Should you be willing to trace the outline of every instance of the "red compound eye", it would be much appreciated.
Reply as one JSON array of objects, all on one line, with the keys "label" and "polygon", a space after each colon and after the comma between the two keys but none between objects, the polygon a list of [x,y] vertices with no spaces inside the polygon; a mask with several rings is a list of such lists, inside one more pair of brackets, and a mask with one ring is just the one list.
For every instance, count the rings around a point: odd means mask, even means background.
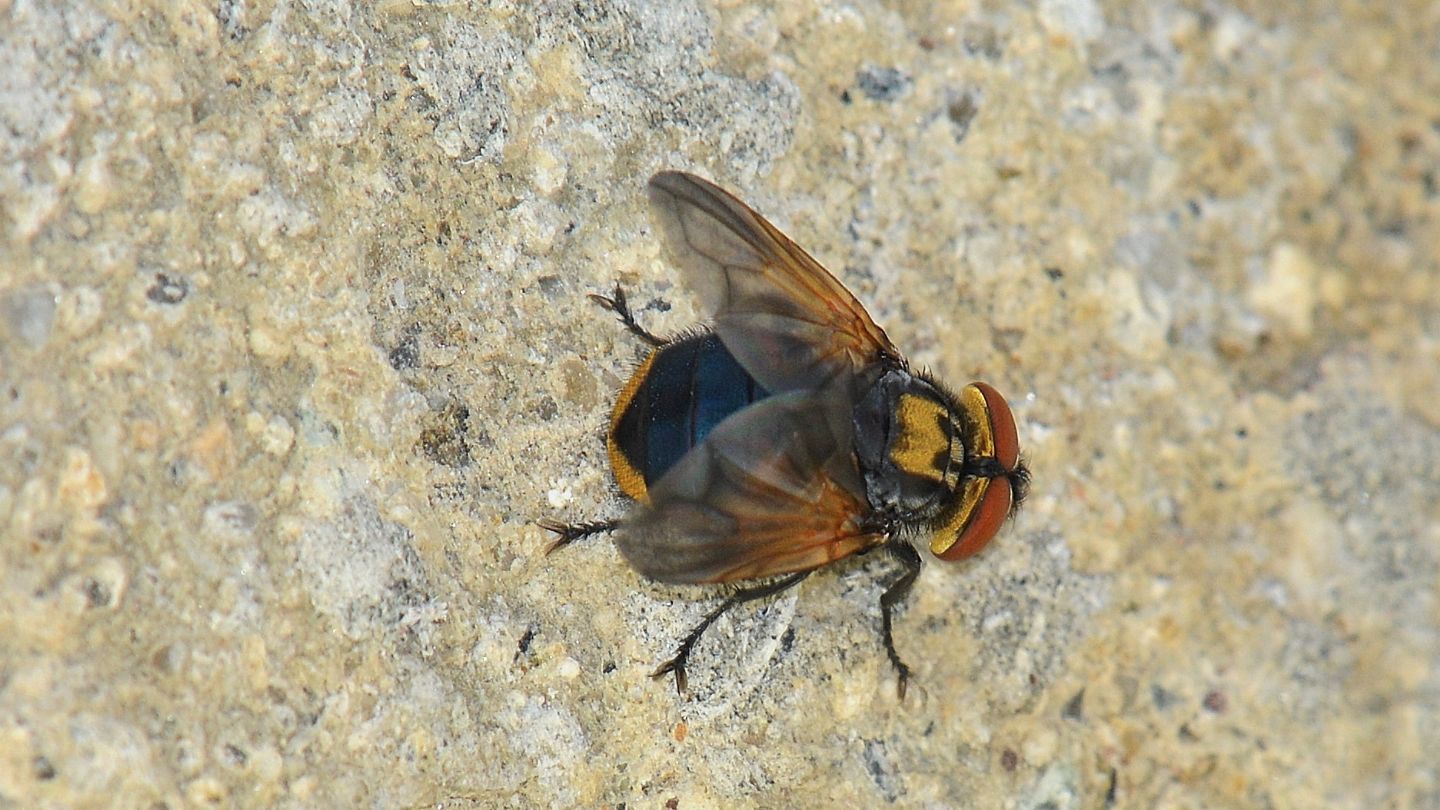
[{"label": "red compound eye", "polygon": [[[931,545],[931,552],[945,561],[960,560],[979,552],[994,538],[1009,515],[1014,495],[1011,481],[1005,475],[992,478],[974,478],[966,482],[959,493],[954,519],[945,521],[938,527]],[[1019,442],[1014,417],[1007,401],[991,385],[976,381],[962,392],[963,405],[975,426],[974,435],[967,437],[967,447],[977,456],[994,458],[1006,473],[1013,472],[1019,462]]]}]

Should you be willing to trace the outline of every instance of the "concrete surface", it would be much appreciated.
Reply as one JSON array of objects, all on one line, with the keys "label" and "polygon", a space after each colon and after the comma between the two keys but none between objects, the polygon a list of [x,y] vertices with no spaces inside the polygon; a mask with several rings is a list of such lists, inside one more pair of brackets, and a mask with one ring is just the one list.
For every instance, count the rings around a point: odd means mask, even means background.
[{"label": "concrete surface", "polygon": [[[720,3],[328,2],[0,2],[0,806],[903,807],[1440,807],[1440,105],[1440,4],[990,2]],[[656,245],[642,190],[649,174],[665,167],[698,171],[737,191],[833,268],[912,357],[955,385],[983,377],[1012,398],[1035,484],[1025,511],[985,554],[963,565],[928,564],[896,632],[917,679],[903,704],[877,639],[883,559],[856,559],[812,578],[789,596],[721,622],[696,653],[688,698],[647,676],[721,592],[647,584],[601,539],[546,559],[536,518],[620,515],[600,443],[609,405],[641,349],[585,296],[623,278],[645,323],[664,333],[704,318]]]}]

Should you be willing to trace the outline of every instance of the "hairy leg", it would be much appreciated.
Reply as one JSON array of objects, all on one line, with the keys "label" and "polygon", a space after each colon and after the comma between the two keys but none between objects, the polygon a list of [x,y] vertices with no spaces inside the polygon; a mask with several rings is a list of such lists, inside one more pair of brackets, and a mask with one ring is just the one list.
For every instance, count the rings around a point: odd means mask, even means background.
[{"label": "hairy leg", "polygon": [[674,673],[677,691],[683,694],[687,689],[686,663],[694,646],[707,629],[724,613],[740,604],[776,595],[796,585],[811,573],[807,571],[789,575],[772,583],[740,590],[734,593],[702,620],[681,643],[675,656],[664,663],[652,673],[652,677],[659,678],[670,673]]},{"label": "hairy leg", "polygon": [[618,528],[619,520],[606,520],[569,524],[549,519],[541,519],[536,522],[540,527],[557,535],[557,539],[545,550],[547,555],[578,540],[597,534],[611,532]]},{"label": "hairy leg", "polygon": [[897,673],[898,679],[897,684],[899,697],[903,700],[906,692],[911,670],[900,658],[894,644],[892,628],[892,617],[895,606],[908,595],[921,569],[921,560],[919,555],[908,542],[901,540],[892,540],[886,547],[904,566],[904,572],[890,584],[881,597],[883,641],[886,652]]},{"label": "hairy leg", "polygon": [[630,332],[649,345],[657,347],[665,345],[666,341],[654,335],[639,325],[629,307],[623,288],[617,282],[611,298],[596,294],[590,294],[589,298],[608,310],[614,312]]}]

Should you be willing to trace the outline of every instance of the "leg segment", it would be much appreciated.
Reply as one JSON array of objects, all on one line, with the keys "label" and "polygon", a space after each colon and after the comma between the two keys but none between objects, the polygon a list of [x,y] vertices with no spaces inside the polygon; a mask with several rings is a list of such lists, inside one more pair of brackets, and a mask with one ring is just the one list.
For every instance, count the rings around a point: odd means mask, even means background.
[{"label": "leg segment", "polygon": [[576,541],[592,535],[614,531],[619,525],[619,520],[608,520],[568,524],[549,519],[541,519],[536,522],[542,528],[557,535],[557,539],[544,551],[547,555]]},{"label": "leg segment", "polygon": [[657,337],[638,324],[629,308],[623,289],[617,281],[612,297],[607,297],[592,293],[588,297],[606,309],[615,313],[630,332],[649,345],[657,347],[665,345],[666,341]]},{"label": "leg segment", "polygon": [[886,547],[904,566],[904,570],[899,577],[892,582],[881,597],[883,641],[886,652],[897,673],[898,694],[902,701],[905,696],[910,673],[909,667],[902,662],[894,645],[892,629],[892,615],[895,605],[904,599],[911,589],[921,569],[921,560],[919,555],[908,542],[901,540],[892,540]]},{"label": "leg segment", "polygon": [[687,690],[686,663],[693,648],[703,634],[719,617],[732,608],[743,603],[776,595],[796,585],[811,573],[806,571],[789,575],[772,583],[747,589],[738,590],[729,597],[718,607],[710,612],[690,633],[681,643],[674,657],[664,663],[652,673],[652,677],[659,678],[670,673],[674,673],[677,691],[682,694]]}]

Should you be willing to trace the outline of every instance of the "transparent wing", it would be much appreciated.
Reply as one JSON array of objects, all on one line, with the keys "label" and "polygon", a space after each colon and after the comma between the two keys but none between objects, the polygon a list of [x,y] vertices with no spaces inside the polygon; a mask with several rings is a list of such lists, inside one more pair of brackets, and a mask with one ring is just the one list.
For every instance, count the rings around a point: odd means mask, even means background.
[{"label": "transparent wing", "polygon": [[814,259],[760,215],[715,184],[684,172],[661,172],[650,179],[648,197],[674,256],[692,285],[715,314],[715,330],[746,371],[772,392],[820,388],[842,372],[863,380],[879,370],[882,359],[901,357],[881,328],[876,325],[853,295]]},{"label": "transparent wing", "polygon": [[782,394],[762,400],[726,419],[650,489],[650,505],[640,507],[622,523],[615,542],[633,567],[647,577],[670,583],[722,582],[809,570],[884,542],[886,537],[863,524],[869,509],[853,455],[848,406],[831,391]]}]

